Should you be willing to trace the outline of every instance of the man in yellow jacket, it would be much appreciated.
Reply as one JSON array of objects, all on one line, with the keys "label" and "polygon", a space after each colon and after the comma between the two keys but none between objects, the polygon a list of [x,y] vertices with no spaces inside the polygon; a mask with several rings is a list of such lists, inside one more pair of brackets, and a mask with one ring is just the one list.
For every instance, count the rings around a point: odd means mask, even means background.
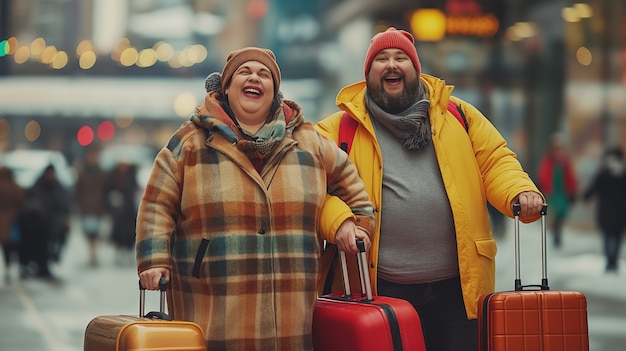
[{"label": "man in yellow jacket", "polygon": [[[495,290],[495,266],[496,244],[491,233],[487,201],[508,217],[512,217],[512,204],[521,203],[521,221],[527,223],[537,220],[545,200],[501,135],[481,112],[468,103],[451,95],[453,88],[442,80],[422,73],[413,38],[410,33],[392,28],[373,37],[365,59],[364,72],[366,80],[345,87],[339,92],[336,102],[341,110],[319,122],[316,127],[323,134],[338,142],[341,117],[345,112],[357,122],[349,157],[356,165],[374,205],[377,227],[371,238],[367,238],[369,274],[375,294],[398,297],[410,301],[420,314],[427,349],[440,351],[477,350],[477,309],[479,296]],[[329,197],[321,215],[320,230],[322,237],[348,253],[355,253],[353,222],[342,217],[350,212],[339,198]],[[449,99],[460,107],[466,119],[467,130],[447,109]],[[340,274],[334,274],[334,279],[341,279]]]}]

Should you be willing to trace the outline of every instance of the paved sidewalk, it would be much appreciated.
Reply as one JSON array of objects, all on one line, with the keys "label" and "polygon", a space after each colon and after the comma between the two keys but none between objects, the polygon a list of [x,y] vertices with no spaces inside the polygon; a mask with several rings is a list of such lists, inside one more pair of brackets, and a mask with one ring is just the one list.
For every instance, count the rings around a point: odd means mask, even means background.
[{"label": "paved sidewalk", "polygon": [[[87,243],[80,232],[73,231],[69,237],[67,247],[59,264],[53,264],[51,268],[56,280],[30,278],[19,280],[17,267],[11,267],[12,280],[8,282],[0,282],[0,317],[0,351],[82,351],[85,328],[90,320],[98,315],[113,314],[137,314],[139,297],[136,272],[134,263],[121,265],[116,263],[114,249],[107,241],[100,244],[100,265],[95,268],[88,265]],[[148,308],[158,307],[158,294],[147,293]],[[5,267],[0,263],[0,272],[4,274]]]},{"label": "paved sidewalk", "polygon": [[[101,265],[97,268],[88,267],[87,246],[80,232],[72,232],[66,253],[61,263],[52,267],[60,280],[52,282],[34,279],[16,280],[8,284],[0,281],[0,338],[0,351],[83,351],[84,330],[88,322],[97,315],[110,314],[138,314],[137,276],[133,265],[117,265],[113,248],[105,242],[101,247]],[[565,229],[562,248],[556,250],[548,239],[548,276],[551,290],[576,290],[584,293],[588,300],[590,343],[590,351],[623,351],[626,347],[626,247],[622,250],[621,269],[618,274],[605,274],[601,239],[597,232],[570,226]],[[521,226],[522,284],[537,284],[541,278],[539,222]],[[498,291],[512,290],[514,282],[513,241],[512,221],[508,221],[506,236],[497,239],[498,243],[496,287]],[[158,294],[148,293],[147,310],[152,310],[158,306]],[[0,263],[0,272],[4,273],[4,266]]]}]

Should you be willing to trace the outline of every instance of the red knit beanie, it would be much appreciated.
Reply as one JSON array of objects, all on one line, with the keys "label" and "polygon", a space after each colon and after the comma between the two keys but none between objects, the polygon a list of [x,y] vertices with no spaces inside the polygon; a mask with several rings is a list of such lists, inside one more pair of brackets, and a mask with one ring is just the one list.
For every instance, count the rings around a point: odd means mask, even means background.
[{"label": "red knit beanie", "polygon": [[281,79],[280,70],[276,62],[276,58],[273,52],[269,49],[254,47],[246,47],[232,52],[228,54],[221,76],[221,87],[223,92],[226,91],[226,84],[228,84],[236,70],[244,63],[250,61],[256,61],[261,63],[267,67],[271,72],[274,83],[274,93],[278,93]]},{"label": "red knit beanie", "polygon": [[382,50],[393,48],[399,49],[405,52],[411,60],[419,76],[421,72],[421,66],[414,43],[414,37],[409,33],[403,30],[398,30],[393,27],[389,27],[386,31],[378,33],[371,39],[369,48],[366,55],[364,69],[364,74],[366,79],[374,57]]}]

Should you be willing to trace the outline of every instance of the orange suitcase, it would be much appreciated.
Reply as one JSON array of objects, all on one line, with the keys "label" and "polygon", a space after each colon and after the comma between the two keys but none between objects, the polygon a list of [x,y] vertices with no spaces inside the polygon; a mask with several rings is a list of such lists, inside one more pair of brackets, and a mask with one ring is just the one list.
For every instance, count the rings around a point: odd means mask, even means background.
[{"label": "orange suitcase", "polygon": [[173,321],[164,311],[167,281],[162,278],[160,285],[160,312],[150,312],[144,316],[145,300],[145,289],[140,286],[140,308],[139,315],[115,315],[99,316],[91,320],[87,326],[84,338],[84,351],[138,351],[157,350],[180,351],[206,351],[206,343],[203,330],[196,323],[183,321]]},{"label": "orange suitcase", "polygon": [[484,296],[479,300],[478,319],[478,350],[486,351],[589,351],[586,297],[582,293],[573,291],[556,291],[550,290],[547,277],[546,232],[546,221],[547,205],[543,206],[541,222],[542,260],[542,280],[540,285],[522,285],[520,277],[519,228],[519,217],[520,207],[518,203],[514,206],[515,224],[515,290],[507,292],[495,292]]}]

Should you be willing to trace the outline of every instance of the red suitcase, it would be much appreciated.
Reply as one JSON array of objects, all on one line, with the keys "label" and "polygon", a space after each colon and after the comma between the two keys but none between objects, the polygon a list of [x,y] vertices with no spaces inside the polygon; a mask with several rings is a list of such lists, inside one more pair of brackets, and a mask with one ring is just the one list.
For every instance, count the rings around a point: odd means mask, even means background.
[{"label": "red suitcase", "polygon": [[345,260],[345,253],[340,252],[340,259],[343,275],[345,293],[335,293],[321,296],[317,300],[313,315],[313,344],[316,351],[352,350],[359,351],[399,351],[425,351],[425,346],[419,316],[411,304],[407,301],[401,299],[381,296],[372,296],[371,283],[367,274],[367,263],[363,241],[356,242],[361,252],[357,255],[361,282],[361,294],[353,295],[350,289]]},{"label": "red suitcase", "polygon": [[515,224],[515,291],[497,292],[485,295],[479,300],[478,319],[478,333],[479,351],[589,351],[586,297],[582,293],[573,291],[555,291],[549,289],[547,274],[546,235],[546,222],[547,204],[542,208],[541,229],[542,253],[542,280],[540,285],[522,285],[520,277],[519,228],[519,219],[520,207],[518,203],[514,206]]},{"label": "red suitcase", "polygon": [[144,316],[145,302],[145,290],[140,286],[140,306],[139,315],[115,315],[99,316],[92,319],[86,328],[84,339],[84,351],[142,351],[157,350],[180,351],[206,351],[206,343],[203,330],[197,324],[192,322],[173,320],[165,313],[165,297],[167,282],[162,278],[160,284],[161,296],[159,312],[150,312]]}]

